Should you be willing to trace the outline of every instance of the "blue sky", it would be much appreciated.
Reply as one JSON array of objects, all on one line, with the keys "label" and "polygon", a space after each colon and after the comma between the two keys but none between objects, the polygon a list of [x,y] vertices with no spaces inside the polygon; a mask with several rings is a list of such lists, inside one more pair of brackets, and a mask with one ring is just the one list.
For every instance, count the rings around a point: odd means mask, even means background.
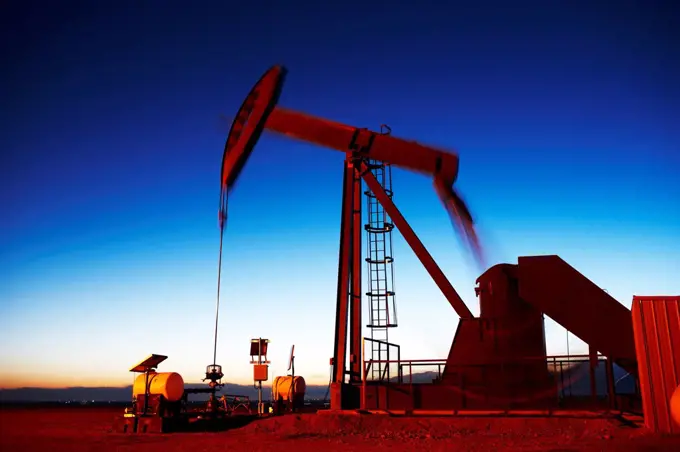
[{"label": "blue sky", "polygon": [[[220,164],[229,121],[252,85],[271,64],[284,63],[290,70],[280,104],[365,128],[388,123],[395,135],[456,150],[462,159],[458,185],[476,217],[492,263],[515,263],[518,255],[558,254],[628,307],[634,294],[680,294],[680,102],[678,45],[673,43],[670,1],[612,7],[610,2],[474,2],[360,2],[286,2],[284,7],[251,3],[91,2],[66,2],[60,7],[25,2],[3,7],[3,49],[9,62],[2,74],[2,218],[0,240],[0,387],[29,384],[66,385],[124,384],[130,380],[126,369],[151,352],[171,356],[161,369],[178,371],[195,382],[211,362],[219,234],[217,223]],[[312,382],[327,383],[333,336],[343,154],[265,134],[249,162],[230,201],[223,270],[223,292],[218,357],[229,381],[249,382],[248,343],[251,336],[270,338],[273,375],[283,374],[290,345],[296,343],[296,371]],[[447,354],[458,318],[398,234],[394,251],[399,326],[391,336],[407,358],[439,358]],[[395,201],[473,312],[478,312],[473,283],[480,272],[465,255],[427,177],[394,170]],[[564,329],[548,323],[548,352],[561,353],[567,349]],[[571,352],[586,350],[572,337]],[[37,379],[32,371],[37,362],[44,369]]]}]

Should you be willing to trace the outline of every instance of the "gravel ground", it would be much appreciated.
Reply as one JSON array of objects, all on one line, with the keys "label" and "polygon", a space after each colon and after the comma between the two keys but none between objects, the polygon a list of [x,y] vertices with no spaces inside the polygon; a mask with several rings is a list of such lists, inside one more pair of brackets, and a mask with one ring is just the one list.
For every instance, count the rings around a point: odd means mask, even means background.
[{"label": "gravel ground", "polygon": [[380,415],[323,415],[313,414],[291,415],[254,421],[243,427],[217,433],[186,433],[130,435],[112,433],[113,419],[120,414],[120,410],[92,408],[38,409],[0,409],[0,451],[98,451],[172,451],[211,452],[227,450],[264,451],[318,450],[324,452],[337,450],[444,451],[490,451],[509,450],[536,451],[663,451],[680,450],[680,437],[663,437],[651,434],[643,428],[633,428],[614,419],[588,418],[397,418]]}]

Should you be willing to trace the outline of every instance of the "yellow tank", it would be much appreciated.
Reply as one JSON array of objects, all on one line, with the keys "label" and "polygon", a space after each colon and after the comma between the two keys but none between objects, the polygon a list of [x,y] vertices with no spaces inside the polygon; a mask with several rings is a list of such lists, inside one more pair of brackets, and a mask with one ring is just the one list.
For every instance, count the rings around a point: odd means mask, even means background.
[{"label": "yellow tank", "polygon": [[[149,387],[149,394],[154,395],[161,395],[167,400],[173,402],[180,400],[184,392],[184,381],[180,374],[173,372],[167,372],[157,373],[153,372],[148,375]],[[133,386],[133,397],[146,394],[145,388],[146,378],[146,374],[140,374],[135,380]]]},{"label": "yellow tank", "polygon": [[670,412],[672,418],[679,427],[680,425],[680,386],[678,386],[671,397],[670,402]]},{"label": "yellow tank", "polygon": [[[300,376],[290,377],[292,376],[284,376],[280,377],[276,377],[272,384],[272,391],[273,399],[277,400],[280,398],[285,401],[289,401],[291,397],[298,399],[303,398],[306,390],[306,386],[304,378]],[[292,385],[292,391],[290,390]]]}]

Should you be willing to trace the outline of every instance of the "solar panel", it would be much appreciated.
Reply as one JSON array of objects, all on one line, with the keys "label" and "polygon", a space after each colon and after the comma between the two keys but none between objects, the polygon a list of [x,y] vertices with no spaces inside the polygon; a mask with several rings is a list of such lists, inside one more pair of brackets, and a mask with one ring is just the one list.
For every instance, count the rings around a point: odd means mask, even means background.
[{"label": "solar panel", "polygon": [[159,364],[167,359],[167,356],[155,354],[152,354],[141,362],[136,365],[130,369],[130,372],[145,372],[152,369],[155,369]]}]

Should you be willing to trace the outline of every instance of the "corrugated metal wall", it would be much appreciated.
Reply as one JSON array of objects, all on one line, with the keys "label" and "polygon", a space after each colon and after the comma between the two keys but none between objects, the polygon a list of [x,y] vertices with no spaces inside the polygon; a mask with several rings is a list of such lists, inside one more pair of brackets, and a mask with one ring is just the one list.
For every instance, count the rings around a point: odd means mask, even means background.
[{"label": "corrugated metal wall", "polygon": [[646,427],[654,431],[665,433],[680,433],[680,426],[674,423],[670,414],[670,399],[674,391],[680,384],[680,296],[666,297],[637,297],[633,298],[632,313],[636,352],[638,364],[639,381]]}]

